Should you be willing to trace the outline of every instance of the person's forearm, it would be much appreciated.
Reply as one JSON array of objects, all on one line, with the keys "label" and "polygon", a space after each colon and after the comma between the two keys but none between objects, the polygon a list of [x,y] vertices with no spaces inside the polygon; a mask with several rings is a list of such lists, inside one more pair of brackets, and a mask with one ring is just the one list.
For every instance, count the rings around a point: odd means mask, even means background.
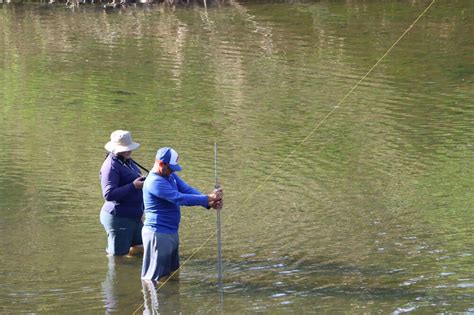
[{"label": "person's forearm", "polygon": [[181,199],[179,203],[180,205],[189,206],[202,206],[207,208],[208,204],[208,197],[207,195],[199,194],[181,194]]}]

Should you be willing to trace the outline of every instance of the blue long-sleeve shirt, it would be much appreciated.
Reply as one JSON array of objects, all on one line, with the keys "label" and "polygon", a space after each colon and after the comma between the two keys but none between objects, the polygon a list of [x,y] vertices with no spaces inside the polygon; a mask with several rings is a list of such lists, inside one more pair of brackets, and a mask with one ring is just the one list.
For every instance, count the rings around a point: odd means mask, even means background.
[{"label": "blue long-sleeve shirt", "polygon": [[145,220],[144,225],[159,233],[172,234],[178,231],[181,217],[180,206],[197,206],[208,207],[208,197],[186,183],[174,173],[167,177],[151,172],[146,179],[143,188],[143,197],[145,209]]},{"label": "blue long-sleeve shirt", "polygon": [[126,162],[120,159],[117,155],[109,154],[103,163],[100,173],[102,192],[105,201],[101,209],[116,216],[134,218],[141,218],[143,211],[143,199],[142,190],[134,188],[133,181],[140,176],[140,171],[136,165],[131,161]]}]

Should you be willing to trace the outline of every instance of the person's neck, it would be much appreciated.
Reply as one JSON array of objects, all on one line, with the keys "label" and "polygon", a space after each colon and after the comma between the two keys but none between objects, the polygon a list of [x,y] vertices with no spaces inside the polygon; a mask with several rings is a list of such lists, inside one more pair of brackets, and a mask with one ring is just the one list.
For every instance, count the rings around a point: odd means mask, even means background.
[{"label": "person's neck", "polygon": [[117,154],[114,154],[118,159],[124,162],[127,162],[129,159],[126,158],[121,155]]}]

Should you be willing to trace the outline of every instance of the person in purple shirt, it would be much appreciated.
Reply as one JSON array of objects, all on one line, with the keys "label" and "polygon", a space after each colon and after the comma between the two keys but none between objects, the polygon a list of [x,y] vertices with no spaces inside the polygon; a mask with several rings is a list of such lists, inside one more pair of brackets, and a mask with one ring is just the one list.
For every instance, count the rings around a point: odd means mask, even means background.
[{"label": "person in purple shirt", "polygon": [[180,206],[201,206],[208,209],[210,208],[221,209],[223,204],[223,192],[220,188],[207,195],[190,186],[174,172],[181,171],[181,167],[178,163],[179,155],[173,148],[165,147],[157,151],[154,167],[147,177],[143,187],[143,194],[145,210],[145,220],[142,235],[144,250],[141,276],[142,280],[164,281],[179,268],[179,237],[178,232],[181,215]]},{"label": "person in purple shirt", "polygon": [[105,201],[102,207],[100,215],[100,220],[107,234],[108,238],[106,251],[109,255],[118,256],[136,253],[142,251],[142,244],[141,231],[143,226],[142,222],[143,210],[143,198],[142,189],[145,178],[141,174],[140,170],[131,158],[132,151],[138,148],[140,144],[133,141],[129,131],[117,130],[111,133],[111,140],[105,145],[105,149],[109,152],[101,168],[100,173],[101,185],[103,197]]}]

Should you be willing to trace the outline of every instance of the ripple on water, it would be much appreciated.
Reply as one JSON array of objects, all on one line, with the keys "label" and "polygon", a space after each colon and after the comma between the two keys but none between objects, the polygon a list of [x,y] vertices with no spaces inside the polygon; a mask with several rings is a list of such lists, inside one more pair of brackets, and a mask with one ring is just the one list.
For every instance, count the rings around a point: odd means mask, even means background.
[{"label": "ripple on water", "polygon": [[[400,3],[366,2],[317,2],[303,4],[232,4],[203,12],[200,8],[131,7],[112,14],[86,6],[69,10],[59,7],[3,5],[0,25],[5,45],[2,87],[0,171],[0,227],[10,253],[2,257],[1,292],[13,312],[39,312],[63,313],[74,309],[100,313],[107,310],[130,313],[143,301],[139,278],[140,263],[107,266],[103,256],[105,234],[97,218],[102,201],[97,175],[103,156],[103,145],[111,130],[128,127],[143,146],[136,155],[151,162],[157,146],[166,143],[178,146],[186,168],[182,175],[203,189],[212,187],[212,138],[223,144],[220,169],[232,218],[224,223],[224,289],[228,313],[240,311],[345,313],[352,311],[401,313],[423,311],[428,300],[434,312],[448,310],[443,304],[470,304],[472,299],[471,202],[473,111],[467,60],[469,24],[464,11],[468,0],[440,3],[436,14],[426,16],[338,108],[334,108],[423,8],[423,2]],[[182,313],[207,313],[215,309],[215,243],[208,242],[186,266],[181,275],[181,292],[169,296],[181,299]],[[214,216],[187,210],[183,211],[182,254],[185,259],[214,231]],[[334,114],[317,126],[332,109]]]}]

